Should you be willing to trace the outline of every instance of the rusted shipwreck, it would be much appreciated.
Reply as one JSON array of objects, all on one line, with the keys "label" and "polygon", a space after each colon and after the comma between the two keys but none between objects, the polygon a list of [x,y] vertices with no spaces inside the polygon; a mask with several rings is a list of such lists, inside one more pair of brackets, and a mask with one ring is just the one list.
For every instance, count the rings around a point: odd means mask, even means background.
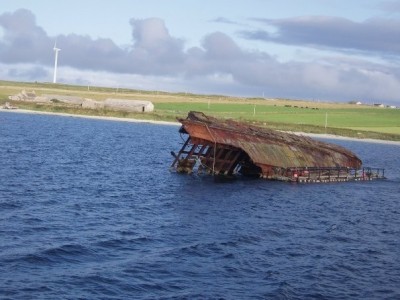
[{"label": "rusted shipwreck", "polygon": [[254,176],[272,180],[303,182],[323,182],[361,180],[368,180],[384,178],[384,169],[370,168],[363,168],[361,160],[352,152],[338,145],[323,142],[307,137],[278,131],[230,120],[220,120],[206,115],[200,112],[189,112],[187,119],[178,119],[182,125],[179,131],[182,135],[189,135],[183,141],[183,145],[178,153],[171,152],[174,158],[171,168],[180,173],[186,173],[190,174],[194,172],[228,176],[239,174],[246,176]]}]

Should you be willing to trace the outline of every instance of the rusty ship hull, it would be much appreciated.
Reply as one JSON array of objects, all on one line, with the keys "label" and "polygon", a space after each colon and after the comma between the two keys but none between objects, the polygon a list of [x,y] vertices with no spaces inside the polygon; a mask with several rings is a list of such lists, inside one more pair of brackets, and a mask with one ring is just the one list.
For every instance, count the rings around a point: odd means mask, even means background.
[{"label": "rusty ship hull", "polygon": [[367,172],[362,173],[362,161],[352,152],[340,146],[315,140],[311,138],[259,127],[231,120],[221,120],[207,116],[200,112],[189,112],[187,119],[178,119],[181,124],[180,133],[189,135],[178,154],[173,153],[175,158],[171,167],[182,173],[204,172],[216,175],[232,175],[238,173],[244,175],[261,177],[267,179],[290,181],[309,181],[318,180],[322,181],[327,178],[331,181],[344,181],[349,178],[361,180]]}]

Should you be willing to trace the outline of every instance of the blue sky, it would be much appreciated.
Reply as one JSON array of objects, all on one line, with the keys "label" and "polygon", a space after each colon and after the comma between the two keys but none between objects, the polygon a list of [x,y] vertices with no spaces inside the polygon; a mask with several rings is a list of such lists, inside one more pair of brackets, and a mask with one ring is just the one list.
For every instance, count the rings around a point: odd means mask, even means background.
[{"label": "blue sky", "polygon": [[221,94],[238,96],[291,98],[324,101],[347,101],[356,100],[400,104],[400,0],[281,0],[277,1],[255,0],[242,1],[230,0],[199,1],[187,0],[148,0],[84,1],[14,0],[3,2],[0,8],[0,79],[11,80],[48,82],[52,80],[54,59],[53,45],[57,39],[57,47],[62,49],[59,55],[58,82],[62,83],[212,94]]}]

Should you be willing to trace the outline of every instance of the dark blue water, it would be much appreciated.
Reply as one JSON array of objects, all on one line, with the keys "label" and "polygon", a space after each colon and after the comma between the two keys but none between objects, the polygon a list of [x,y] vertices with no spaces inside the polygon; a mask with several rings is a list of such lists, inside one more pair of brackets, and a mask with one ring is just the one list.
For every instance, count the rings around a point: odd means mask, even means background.
[{"label": "dark blue water", "polygon": [[356,152],[368,166],[386,168],[387,181],[303,185],[242,179],[218,184],[211,178],[175,174],[168,171],[171,161],[170,150],[179,151],[181,141],[176,126],[166,126],[94,120],[65,117],[4,113],[0,114],[0,299],[395,299],[400,297],[400,146],[343,141],[336,142]]}]

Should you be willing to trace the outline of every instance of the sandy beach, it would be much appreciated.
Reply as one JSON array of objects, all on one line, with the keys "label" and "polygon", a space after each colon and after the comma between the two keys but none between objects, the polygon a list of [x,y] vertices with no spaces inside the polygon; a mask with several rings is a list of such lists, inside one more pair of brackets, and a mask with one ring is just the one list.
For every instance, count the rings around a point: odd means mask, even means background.
[{"label": "sandy beach", "polygon": [[[0,112],[15,113],[34,114],[49,115],[53,115],[67,117],[71,117],[102,120],[123,122],[142,123],[156,124],[161,125],[178,126],[182,125],[178,122],[174,122],[160,121],[140,119],[109,117],[98,116],[80,115],[71,114],[36,111],[20,109],[0,109]],[[362,142],[371,143],[375,143],[388,144],[400,146],[400,141],[394,141],[371,139],[360,139],[341,136],[326,134],[319,134],[299,132],[289,132],[297,135],[301,135],[310,137],[315,138],[321,138],[341,140],[357,141]]]}]

